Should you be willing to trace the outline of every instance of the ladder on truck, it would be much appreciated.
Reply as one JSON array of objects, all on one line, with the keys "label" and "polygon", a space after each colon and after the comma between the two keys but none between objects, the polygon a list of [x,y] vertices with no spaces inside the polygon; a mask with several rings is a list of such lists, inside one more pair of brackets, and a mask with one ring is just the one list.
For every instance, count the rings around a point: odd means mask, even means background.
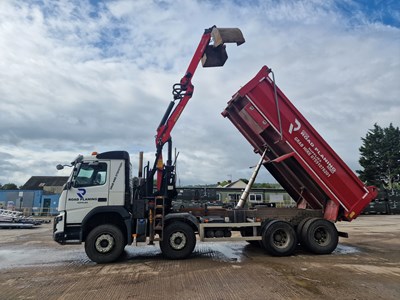
[{"label": "ladder on truck", "polygon": [[[154,208],[152,211],[151,230],[149,244],[152,244],[154,240],[155,241],[162,241],[164,228],[165,206],[165,197],[163,196],[158,196],[156,197],[155,198]],[[155,238],[155,234],[157,234],[160,236],[157,238]]]}]

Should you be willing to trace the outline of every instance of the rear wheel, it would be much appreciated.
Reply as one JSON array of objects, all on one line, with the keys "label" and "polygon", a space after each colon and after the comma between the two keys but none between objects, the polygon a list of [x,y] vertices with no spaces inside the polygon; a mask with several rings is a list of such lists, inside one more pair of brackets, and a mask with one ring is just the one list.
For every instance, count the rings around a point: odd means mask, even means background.
[{"label": "rear wheel", "polygon": [[336,249],[338,242],[338,233],[336,228],[334,224],[328,220],[322,219],[311,219],[306,222],[302,229],[301,237],[303,245],[310,251],[316,254],[328,254],[332,252]]},{"label": "rear wheel", "polygon": [[93,261],[97,263],[108,263],[112,262],[116,260],[120,257],[123,252],[125,245],[124,237],[120,229],[115,226],[110,224],[106,224],[94,228],[88,235],[85,242],[85,251],[88,257]]},{"label": "rear wheel", "polygon": [[265,228],[262,235],[262,243],[267,252],[272,255],[277,256],[287,256],[292,255],[295,249],[297,244],[297,240],[296,233],[293,227],[288,222],[276,220],[270,222]]},{"label": "rear wheel", "polygon": [[183,222],[174,222],[166,226],[163,235],[163,239],[160,243],[160,247],[163,254],[166,258],[173,259],[183,259],[188,257],[192,253],[196,243],[196,239],[194,231],[189,225]]},{"label": "rear wheel", "polygon": [[302,219],[298,225],[297,224],[296,231],[298,243],[302,243],[301,234],[302,236],[302,230],[306,222],[307,222],[311,219],[313,218],[306,218]]}]

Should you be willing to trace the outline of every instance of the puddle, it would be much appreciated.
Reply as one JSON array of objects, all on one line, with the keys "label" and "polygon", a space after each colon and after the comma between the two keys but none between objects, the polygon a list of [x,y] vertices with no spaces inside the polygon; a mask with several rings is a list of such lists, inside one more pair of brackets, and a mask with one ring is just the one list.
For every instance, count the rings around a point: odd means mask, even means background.
[{"label": "puddle", "polygon": [[341,254],[339,255],[346,254],[350,254],[357,253],[361,252],[358,248],[341,244],[338,244],[337,248],[336,248],[332,254]]},{"label": "puddle", "polygon": [[[75,246],[76,247],[66,246],[62,249],[46,248],[39,248],[31,247],[19,249],[12,248],[4,249],[0,249],[0,269],[7,269],[15,267],[26,267],[38,265],[56,266],[63,265],[89,265],[94,263],[89,260],[86,255],[83,247]],[[233,242],[227,242],[221,243],[215,242],[209,242],[205,243],[197,243],[196,247],[191,257],[199,257],[210,258],[215,261],[234,263],[239,263],[245,260],[247,251],[245,247],[248,247],[247,243]],[[149,246],[144,244],[139,246],[126,246],[125,253],[120,261],[139,260],[147,259],[154,260],[163,259],[159,245]],[[346,245],[339,244],[332,255],[344,255],[362,252],[358,248]]]},{"label": "puddle", "polygon": [[134,244],[125,247],[125,253],[123,259],[133,260],[134,259],[149,259],[159,257],[161,256],[161,252],[160,248],[158,244],[152,245],[147,245],[143,243],[143,245],[135,246]]},{"label": "puddle", "polygon": [[81,250],[71,249],[66,248],[65,250],[54,249],[48,248],[32,248],[26,249],[0,249],[0,269],[7,269],[17,267],[28,267],[38,265],[60,265],[70,264],[71,261],[76,263],[83,264],[90,262],[86,256],[83,247]]},{"label": "puddle", "polygon": [[247,244],[245,243],[230,243],[226,242],[220,243],[209,242],[205,243],[197,243],[194,254],[197,254],[201,256],[206,256],[210,257],[215,260],[226,262],[232,262],[234,263],[243,261],[245,257],[244,254],[244,249]]},{"label": "puddle", "polygon": [[[87,258],[83,247],[75,246],[71,247],[67,246],[61,249],[31,247],[17,249],[15,248],[4,248],[0,249],[0,269],[8,269],[18,267],[30,267],[40,265],[53,266],[86,265],[95,264]],[[246,243],[197,243],[196,247],[191,257],[207,257],[217,261],[228,262],[242,262],[245,256],[243,254]],[[119,261],[150,260],[159,260],[164,259],[158,244],[151,246],[143,244],[139,246],[127,246],[123,255]]]}]

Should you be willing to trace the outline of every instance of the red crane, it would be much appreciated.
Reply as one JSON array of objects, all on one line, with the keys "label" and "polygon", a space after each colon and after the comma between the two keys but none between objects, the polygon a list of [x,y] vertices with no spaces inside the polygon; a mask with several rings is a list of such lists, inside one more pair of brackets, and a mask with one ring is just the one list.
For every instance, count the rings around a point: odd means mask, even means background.
[{"label": "red crane", "polygon": [[[205,30],[185,74],[182,78],[179,83],[173,85],[173,99],[170,103],[157,129],[157,134],[155,140],[157,151],[153,169],[151,173],[153,178],[155,172],[157,171],[157,191],[162,194],[163,185],[163,181],[167,181],[167,185],[172,183],[174,168],[172,165],[172,151],[171,132],[185,107],[193,95],[194,87],[191,81],[200,61],[202,61],[203,67],[218,67],[223,66],[228,57],[225,48],[225,43],[236,43],[238,46],[246,42],[239,28],[218,28],[214,26]],[[163,146],[168,142],[168,160],[164,166],[162,151]]]}]

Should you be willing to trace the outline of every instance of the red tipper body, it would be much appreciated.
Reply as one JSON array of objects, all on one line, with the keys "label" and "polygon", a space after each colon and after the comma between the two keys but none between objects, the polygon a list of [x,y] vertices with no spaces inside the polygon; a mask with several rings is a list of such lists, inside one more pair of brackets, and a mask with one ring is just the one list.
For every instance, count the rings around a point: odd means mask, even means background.
[{"label": "red tipper body", "polygon": [[276,98],[275,94],[274,83],[269,76],[270,69],[264,66],[256,76],[235,94],[222,114],[230,120],[250,143],[258,154],[262,154],[267,146],[268,149],[264,165],[281,185],[297,203],[298,208],[323,209],[325,219],[334,221],[355,219],[377,194],[377,189],[373,187],[366,187],[288,99],[276,85]]}]

